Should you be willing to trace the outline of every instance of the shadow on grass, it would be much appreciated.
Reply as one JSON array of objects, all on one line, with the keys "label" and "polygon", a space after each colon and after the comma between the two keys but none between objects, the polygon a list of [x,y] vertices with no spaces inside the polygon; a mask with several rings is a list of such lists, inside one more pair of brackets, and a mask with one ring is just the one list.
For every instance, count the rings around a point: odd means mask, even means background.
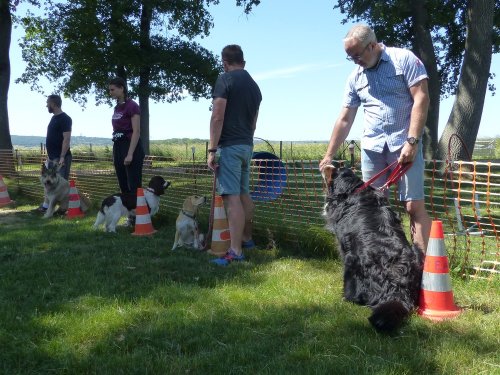
[{"label": "shadow on grass", "polygon": [[[340,297],[341,265],[331,260],[281,258],[282,252],[261,250],[246,253],[249,261],[227,267],[210,264],[208,254],[188,250],[170,251],[175,230],[167,218],[153,219],[157,233],[150,237],[133,237],[128,228],[119,228],[118,235],[92,231],[93,215],[74,221],[62,219],[42,220],[39,213],[13,212],[1,216],[0,275],[0,333],[0,368],[5,373],[141,373],[333,373],[337,374],[370,373],[456,373],[443,355],[461,363],[452,353],[468,353],[465,362],[471,366],[475,359],[495,352],[494,340],[487,340],[473,327],[458,330],[453,324],[433,325],[415,317],[394,336],[379,335],[367,324],[368,309],[343,302]],[[469,373],[477,372],[469,366]]]}]

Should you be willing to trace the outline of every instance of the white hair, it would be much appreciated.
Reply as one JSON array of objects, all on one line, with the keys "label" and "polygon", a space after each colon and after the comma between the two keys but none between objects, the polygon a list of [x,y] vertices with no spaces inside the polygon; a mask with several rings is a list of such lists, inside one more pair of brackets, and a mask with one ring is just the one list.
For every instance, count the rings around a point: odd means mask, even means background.
[{"label": "white hair", "polygon": [[353,39],[357,39],[359,41],[364,45],[367,45],[372,42],[377,43],[377,39],[374,31],[367,25],[360,24],[352,27],[348,32],[343,40],[345,42]]}]

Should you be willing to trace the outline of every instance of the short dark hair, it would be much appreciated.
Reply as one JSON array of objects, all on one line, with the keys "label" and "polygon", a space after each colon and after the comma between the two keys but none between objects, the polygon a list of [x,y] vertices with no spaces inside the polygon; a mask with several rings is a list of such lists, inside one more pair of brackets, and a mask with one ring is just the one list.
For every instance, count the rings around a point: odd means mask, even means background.
[{"label": "short dark hair", "polygon": [[222,56],[222,60],[227,62],[227,63],[231,65],[236,64],[241,64],[245,63],[244,58],[243,52],[240,46],[235,44],[231,45],[227,45],[227,46],[223,48],[221,55]]},{"label": "short dark hair", "polygon": [[47,97],[47,101],[48,100],[54,104],[59,108],[61,108],[62,104],[62,100],[60,96],[58,95],[52,94]]},{"label": "short dark hair", "polygon": [[127,84],[126,80],[120,77],[114,77],[116,78],[112,78],[109,82],[109,85],[113,85],[120,88],[123,88],[125,98],[129,97],[128,96],[128,91]]}]

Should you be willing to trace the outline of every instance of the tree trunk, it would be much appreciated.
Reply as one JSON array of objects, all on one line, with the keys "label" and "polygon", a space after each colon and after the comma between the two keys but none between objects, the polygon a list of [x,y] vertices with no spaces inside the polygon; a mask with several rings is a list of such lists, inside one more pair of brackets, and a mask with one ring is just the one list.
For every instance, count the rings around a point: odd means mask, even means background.
[{"label": "tree trunk", "polygon": [[425,6],[425,1],[421,0],[415,0],[411,2],[413,22],[413,28],[415,35],[413,42],[413,49],[417,56],[421,59],[425,66],[429,77],[428,83],[430,102],[428,116],[423,135],[424,149],[424,157],[427,159],[433,159],[437,157],[439,113],[440,95],[440,78],[438,73],[437,62],[429,26],[428,11]]},{"label": "tree trunk", "polygon": [[10,82],[10,65],[9,52],[11,39],[12,25],[12,21],[9,4],[10,0],[0,0],[0,149],[7,150],[12,150],[12,143],[10,133],[8,111],[8,94]]},{"label": "tree trunk", "polygon": [[[451,160],[470,160],[473,150],[480,124],[487,87],[492,55],[492,38],[494,7],[494,0],[469,0],[467,8],[467,31],[464,57],[455,101],[449,119],[439,142],[439,150],[442,157]],[[450,141],[456,135],[462,142]]]},{"label": "tree trunk", "polygon": [[141,135],[141,140],[145,154],[150,155],[149,129],[149,99],[147,95],[139,94],[139,104],[141,111],[140,121]]},{"label": "tree trunk", "polygon": [[149,58],[151,54],[151,41],[150,36],[152,17],[152,7],[148,0],[142,1],[142,6],[140,28],[140,45],[142,60],[139,75],[139,88],[138,92],[139,98],[139,103],[141,110],[140,124],[141,130],[141,138],[144,150],[147,156],[150,152],[149,114],[149,100],[150,92],[149,88],[150,84],[150,71]]}]

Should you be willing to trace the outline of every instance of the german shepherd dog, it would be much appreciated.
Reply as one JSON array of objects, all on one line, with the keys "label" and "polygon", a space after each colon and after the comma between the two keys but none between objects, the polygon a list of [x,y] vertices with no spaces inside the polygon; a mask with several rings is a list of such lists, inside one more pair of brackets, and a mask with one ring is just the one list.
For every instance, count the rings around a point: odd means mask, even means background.
[{"label": "german shepherd dog", "polygon": [[344,268],[344,280],[343,293],[346,300],[362,305],[369,306],[372,310],[372,314],[369,318],[370,323],[379,331],[392,331],[402,324],[417,305],[423,269],[423,253],[418,247],[409,243],[403,230],[399,216],[391,207],[384,193],[371,187],[356,191],[364,182],[349,168],[328,166],[323,172],[328,191],[323,213],[327,223],[326,228],[334,234],[338,241]]},{"label": "german shepherd dog", "polygon": [[[45,198],[48,204],[48,208],[43,217],[48,219],[54,215],[56,205],[59,205],[57,212],[63,213],[67,211],[69,202],[69,198],[70,186],[68,181],[59,174],[60,166],[49,161],[42,164],[42,170],[40,178],[41,184],[44,186]],[[80,196],[81,211],[86,212],[90,205],[88,200],[82,196]]]}]

